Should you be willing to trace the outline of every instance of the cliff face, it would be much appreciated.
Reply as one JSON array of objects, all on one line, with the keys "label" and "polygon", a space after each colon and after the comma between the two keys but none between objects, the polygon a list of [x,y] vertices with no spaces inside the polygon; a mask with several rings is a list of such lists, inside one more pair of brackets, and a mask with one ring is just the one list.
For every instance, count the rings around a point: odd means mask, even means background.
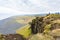
[{"label": "cliff face", "polygon": [[49,15],[41,17],[36,17],[36,19],[33,19],[31,23],[32,34],[33,33],[41,33],[47,30],[47,29],[51,30],[58,29],[60,28],[60,14],[49,14]]},{"label": "cliff face", "polygon": [[[31,23],[31,26],[32,34],[36,34],[39,33],[42,34],[40,33],[45,34],[53,36],[51,37],[58,36],[56,37],[60,36],[59,33],[60,35],[60,14],[51,14],[41,17],[36,17],[36,19],[33,19]],[[35,37],[35,36],[34,35],[34,37]],[[37,39],[38,39],[38,38],[37,37]]]}]

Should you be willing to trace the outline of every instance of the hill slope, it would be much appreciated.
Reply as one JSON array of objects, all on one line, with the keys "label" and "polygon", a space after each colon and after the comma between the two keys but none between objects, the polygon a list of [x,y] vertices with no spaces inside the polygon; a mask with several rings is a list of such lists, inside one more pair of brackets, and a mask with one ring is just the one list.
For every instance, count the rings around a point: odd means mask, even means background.
[{"label": "hill slope", "polygon": [[[32,37],[31,36],[29,40],[55,40],[55,38],[54,37],[59,36],[60,37],[59,33],[60,34],[60,14],[48,14],[49,15],[43,16],[43,17],[36,17],[35,19],[32,20],[32,22],[31,22],[31,26],[29,27],[29,25],[17,30],[17,33],[22,35],[26,37],[27,35],[26,34],[28,34],[28,36],[32,35]],[[35,35],[39,33],[39,35]],[[42,35],[41,35],[42,32]],[[30,29],[32,29],[30,30]],[[30,32],[31,32],[31,33]],[[29,34],[30,34],[30,35]]]},{"label": "hill slope", "polygon": [[5,34],[17,33],[16,32],[16,30],[21,27],[25,26],[26,24],[32,20],[32,18],[33,18],[35,17],[27,16],[13,16],[15,17],[11,17],[3,20],[0,20],[0,33]]},{"label": "hill slope", "polygon": [[20,34],[27,38],[28,37],[31,35],[31,31],[30,26],[28,23],[26,26],[22,27],[17,30],[16,31],[17,34]]}]

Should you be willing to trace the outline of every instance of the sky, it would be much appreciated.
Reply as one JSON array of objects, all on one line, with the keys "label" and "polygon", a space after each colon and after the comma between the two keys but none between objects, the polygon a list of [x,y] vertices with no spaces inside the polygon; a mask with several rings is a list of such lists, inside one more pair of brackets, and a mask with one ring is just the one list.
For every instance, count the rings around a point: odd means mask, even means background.
[{"label": "sky", "polygon": [[60,0],[0,0],[0,20],[13,16],[18,15],[33,14],[37,14],[46,13],[52,12],[50,13],[55,12],[60,12]]}]

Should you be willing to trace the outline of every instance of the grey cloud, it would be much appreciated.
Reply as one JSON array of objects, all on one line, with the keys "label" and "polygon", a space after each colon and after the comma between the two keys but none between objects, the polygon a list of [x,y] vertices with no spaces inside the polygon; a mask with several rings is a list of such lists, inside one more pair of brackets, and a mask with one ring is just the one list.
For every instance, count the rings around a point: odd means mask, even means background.
[{"label": "grey cloud", "polygon": [[0,6],[2,6],[15,9],[21,11],[22,9],[22,11],[35,12],[39,12],[52,11],[59,11],[60,9],[60,0],[44,0],[46,1],[42,0],[36,0],[40,2],[40,4],[38,5],[33,3],[32,0],[31,1],[29,0],[1,0],[0,2]]}]

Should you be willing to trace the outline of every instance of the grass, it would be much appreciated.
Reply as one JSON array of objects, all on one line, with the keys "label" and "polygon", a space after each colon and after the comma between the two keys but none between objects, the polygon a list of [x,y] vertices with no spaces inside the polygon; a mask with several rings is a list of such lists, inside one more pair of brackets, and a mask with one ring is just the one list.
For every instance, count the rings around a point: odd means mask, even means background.
[{"label": "grass", "polygon": [[36,34],[32,36],[29,40],[54,40],[54,38],[52,36],[45,34],[46,35],[40,34]]},{"label": "grass", "polygon": [[17,30],[16,31],[17,34],[21,34],[22,35],[26,38],[31,35],[31,32],[30,25],[27,25]]},{"label": "grass", "polygon": [[56,29],[52,31],[51,34],[51,35],[56,36],[60,36],[60,29]]}]

